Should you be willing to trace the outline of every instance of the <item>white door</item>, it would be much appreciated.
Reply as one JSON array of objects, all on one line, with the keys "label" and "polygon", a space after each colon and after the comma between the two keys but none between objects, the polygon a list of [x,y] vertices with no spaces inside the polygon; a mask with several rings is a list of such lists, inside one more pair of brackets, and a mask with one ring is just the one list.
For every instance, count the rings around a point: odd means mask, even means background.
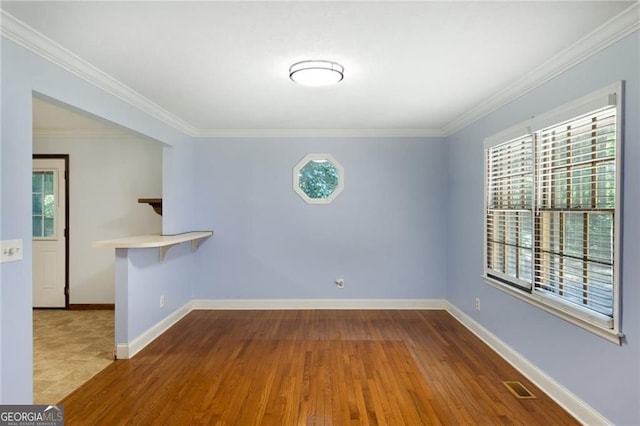
[{"label": "white door", "polygon": [[66,307],[65,289],[66,277],[66,238],[65,231],[66,219],[65,160],[61,158],[53,159],[33,159],[32,186],[33,256],[33,307]]}]

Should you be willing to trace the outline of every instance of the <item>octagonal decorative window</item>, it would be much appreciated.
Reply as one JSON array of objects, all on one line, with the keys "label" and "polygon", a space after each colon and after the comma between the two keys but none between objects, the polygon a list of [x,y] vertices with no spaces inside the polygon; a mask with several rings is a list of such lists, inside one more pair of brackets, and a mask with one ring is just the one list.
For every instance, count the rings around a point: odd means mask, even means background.
[{"label": "octagonal decorative window", "polygon": [[311,204],[324,204],[329,203],[343,190],[344,184],[344,169],[330,154],[308,154],[293,168],[293,184],[294,190],[302,199]]}]

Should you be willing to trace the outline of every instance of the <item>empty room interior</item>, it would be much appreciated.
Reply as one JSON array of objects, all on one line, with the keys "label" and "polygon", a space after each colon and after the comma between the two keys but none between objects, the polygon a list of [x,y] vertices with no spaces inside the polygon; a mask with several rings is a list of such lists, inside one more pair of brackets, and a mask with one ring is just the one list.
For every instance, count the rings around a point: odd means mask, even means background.
[{"label": "empty room interior", "polygon": [[[640,425],[640,167],[640,1],[293,1],[160,1],[88,2],[2,1],[1,7],[0,292],[0,407],[39,404],[61,407],[66,424],[312,424],[473,425],[477,424]],[[87,377],[51,365],[81,365],[89,351],[102,360]],[[81,328],[88,338],[106,337],[106,349],[81,338]],[[54,351],[66,344],[73,349],[63,355],[40,351],[44,345]],[[81,327],[71,328],[59,319],[72,314]]]}]

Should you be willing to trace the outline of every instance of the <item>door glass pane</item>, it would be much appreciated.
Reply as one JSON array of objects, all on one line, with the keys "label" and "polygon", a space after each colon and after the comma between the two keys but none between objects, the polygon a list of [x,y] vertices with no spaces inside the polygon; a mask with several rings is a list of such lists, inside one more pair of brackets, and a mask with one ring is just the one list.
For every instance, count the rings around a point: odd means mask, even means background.
[{"label": "door glass pane", "polygon": [[48,194],[53,194],[54,183],[54,179],[53,172],[45,172],[44,175],[44,180],[45,180],[44,184],[45,188],[44,192]]},{"label": "door glass pane", "polygon": [[38,216],[34,215],[33,218],[33,237],[42,237],[43,227],[42,220],[42,216]]},{"label": "door glass pane", "polygon": [[32,180],[32,190],[35,194],[36,193],[42,192],[44,184],[43,183],[43,177],[42,173],[33,173]]},{"label": "door glass pane", "polygon": [[32,196],[32,211],[33,215],[42,215],[42,209],[43,205],[42,198],[42,194],[35,194],[35,192]]},{"label": "door glass pane", "polygon": [[55,175],[53,171],[40,171],[32,173],[32,212],[33,232],[32,236],[35,238],[40,238],[55,237],[55,222],[56,206],[54,188]]},{"label": "door glass pane", "polygon": [[44,232],[43,236],[46,237],[55,237],[54,220],[53,218],[46,218],[45,216],[44,223]]},{"label": "door glass pane", "polygon": [[43,209],[43,210],[45,217],[50,218],[54,218],[55,214],[55,199],[53,194],[47,194],[44,196]]}]

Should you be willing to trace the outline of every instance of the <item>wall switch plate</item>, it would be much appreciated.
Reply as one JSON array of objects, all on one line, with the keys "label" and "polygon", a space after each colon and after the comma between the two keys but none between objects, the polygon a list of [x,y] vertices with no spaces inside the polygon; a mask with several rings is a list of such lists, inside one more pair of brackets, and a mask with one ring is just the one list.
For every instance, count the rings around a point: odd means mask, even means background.
[{"label": "wall switch plate", "polygon": [[0,262],[4,263],[7,262],[22,260],[23,258],[23,239],[17,239],[15,240],[6,240],[0,241],[0,256],[1,254]]}]

